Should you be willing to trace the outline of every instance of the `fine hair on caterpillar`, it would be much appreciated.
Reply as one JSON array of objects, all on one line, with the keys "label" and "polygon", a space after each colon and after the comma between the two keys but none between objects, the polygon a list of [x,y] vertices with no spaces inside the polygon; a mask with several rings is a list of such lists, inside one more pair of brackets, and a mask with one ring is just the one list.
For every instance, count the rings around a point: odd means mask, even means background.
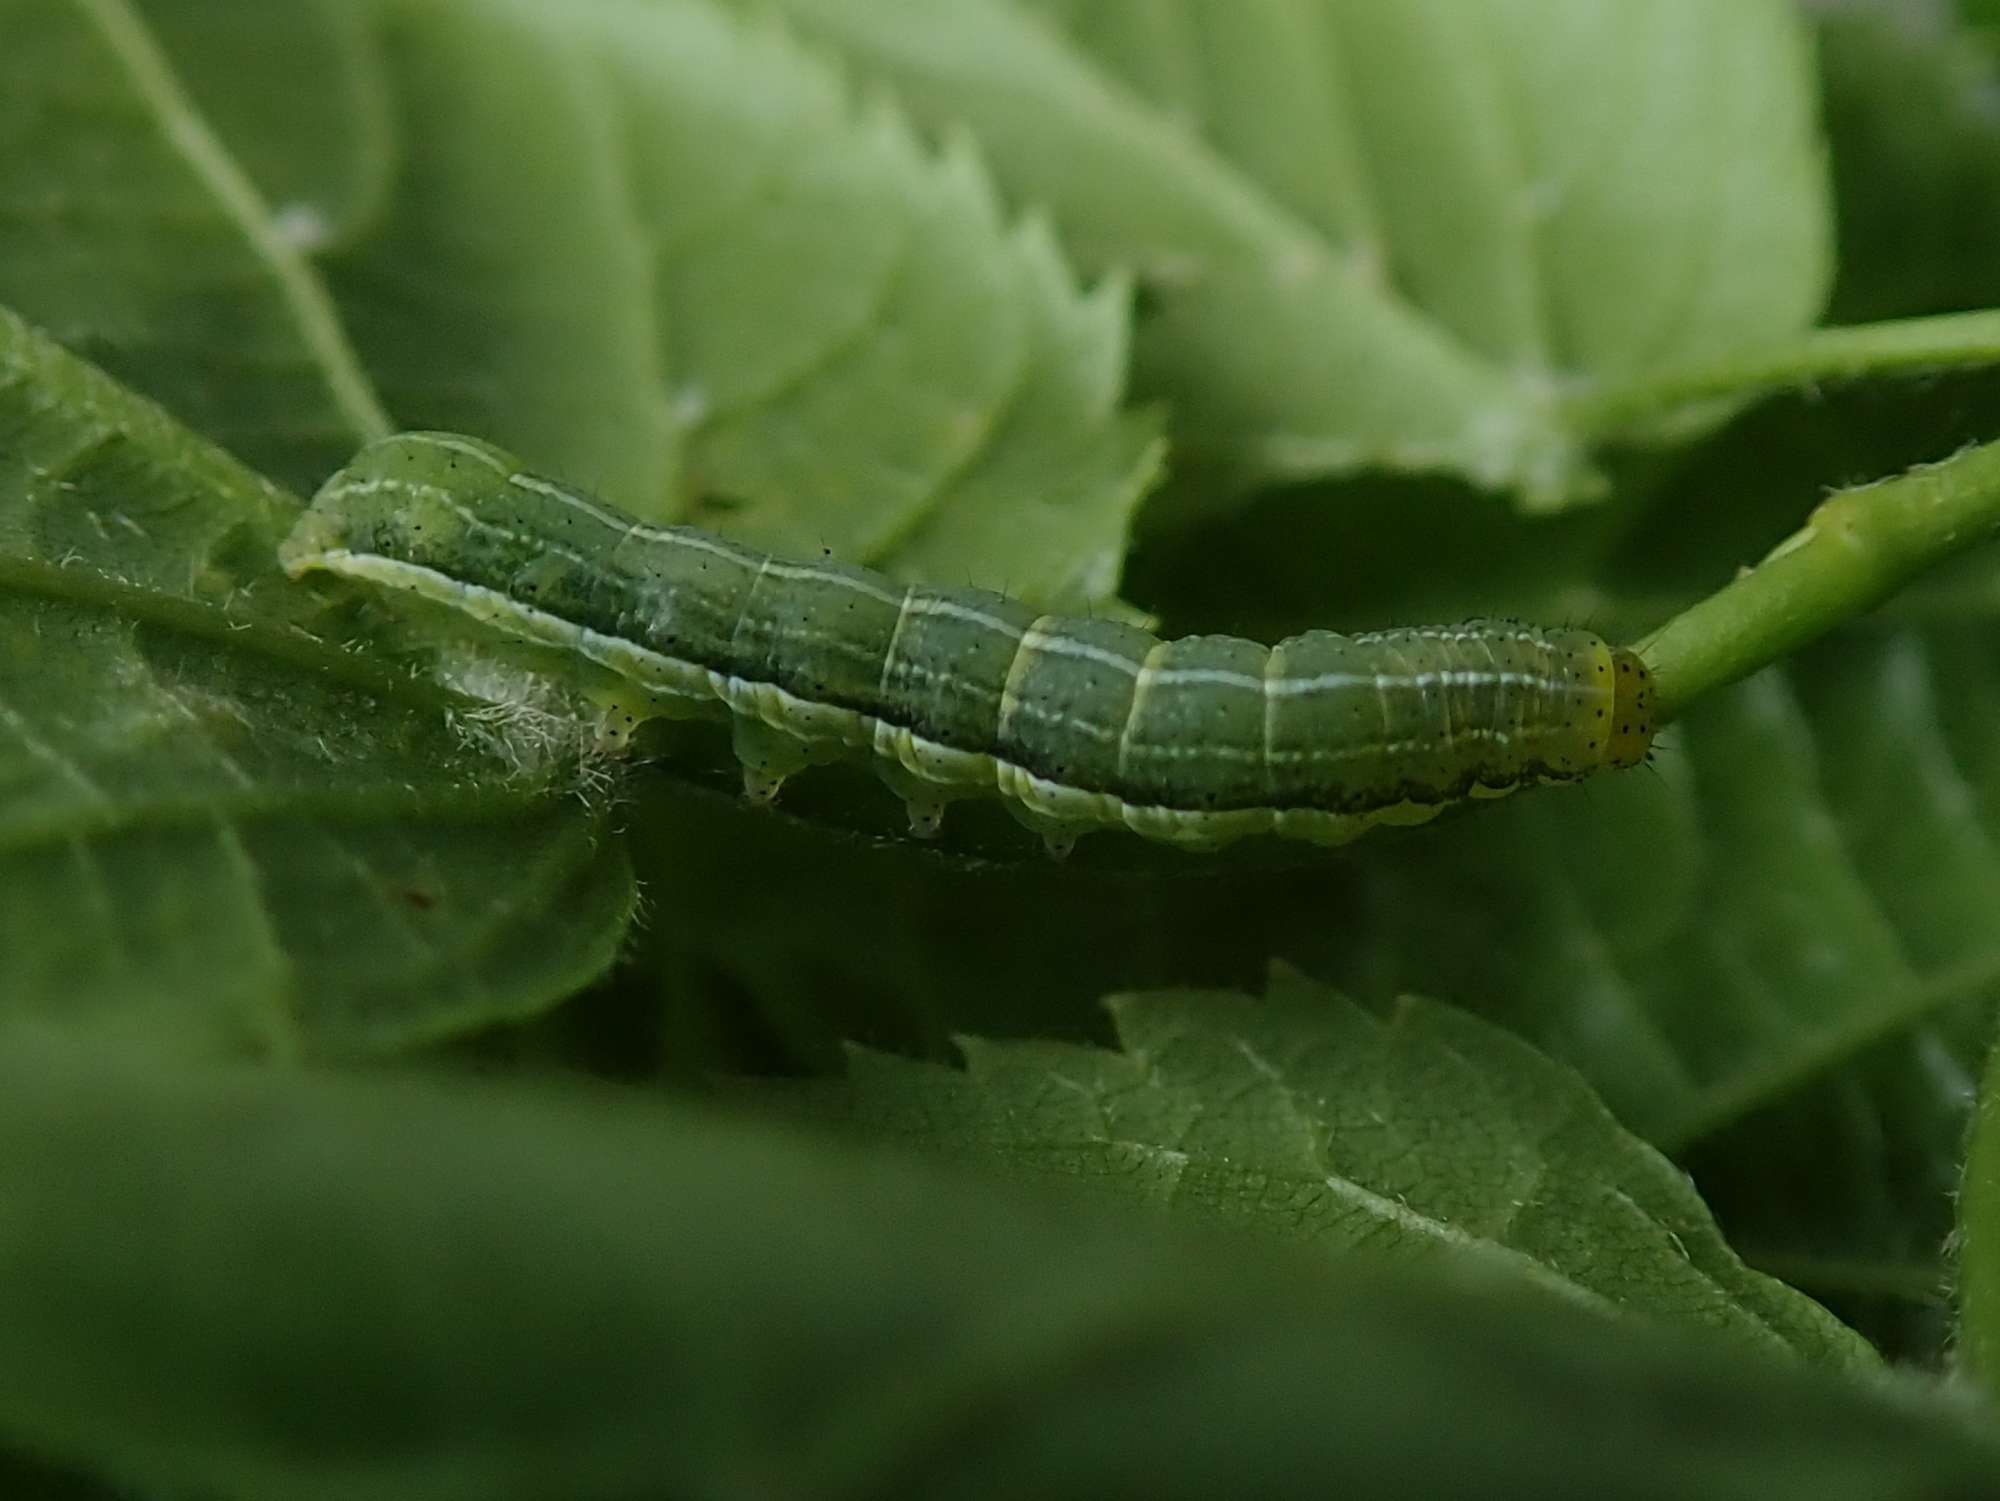
[{"label": "fine hair on caterpillar", "polygon": [[934,835],[950,801],[992,795],[1060,852],[1087,830],[1116,827],[1184,848],[1210,848],[1262,833],[1339,845],[1380,824],[1420,824],[1452,804],[1643,762],[1655,729],[1649,673],[1638,657],[1587,632],[1489,620],[1351,634],[1312,630],[1269,646],[1217,634],[1165,640],[1118,620],[1054,616],[988,590],[907,585],[862,567],[776,558],[689,526],[652,526],[523,469],[512,456],[480,440],[414,432],[375,442],[325,484],[280,551],[293,577],[322,570],[413,603],[464,644],[549,672],[602,712],[606,743],[619,748],[652,717],[727,717],[750,797],[773,798],[785,779],[817,761],[864,759],[907,804],[913,832]]}]

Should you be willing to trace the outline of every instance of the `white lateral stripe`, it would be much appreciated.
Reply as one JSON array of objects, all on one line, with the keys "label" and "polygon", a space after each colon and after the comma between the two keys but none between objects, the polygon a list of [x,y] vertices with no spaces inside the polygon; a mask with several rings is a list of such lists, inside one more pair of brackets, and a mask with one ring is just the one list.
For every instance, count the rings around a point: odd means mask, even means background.
[{"label": "white lateral stripe", "polygon": [[442,448],[468,458],[501,475],[512,477],[509,467],[489,451],[477,445],[447,434],[425,434],[419,441],[425,446]]},{"label": "white lateral stripe", "polygon": [[[514,488],[552,500],[620,533],[622,539],[635,538],[643,542],[668,547],[685,547],[749,567],[760,556],[754,551],[705,534],[693,527],[653,525],[613,512],[566,488],[518,471],[507,474],[507,482]],[[493,522],[478,522],[501,531]]]},{"label": "white lateral stripe", "polygon": [[[1041,630],[1039,620],[1023,637],[1023,643],[1041,654],[1095,662],[1136,678],[1141,665],[1118,653],[1091,643]],[[1061,617],[1042,617],[1039,619],[1060,621]]]},{"label": "white lateral stripe", "polygon": [[661,532],[660,528],[650,528],[628,516],[616,515],[574,491],[520,471],[512,471],[506,477],[510,487],[555,501],[621,533],[631,532],[642,535]]},{"label": "white lateral stripe", "polygon": [[1095,721],[1087,720],[1029,700],[1020,700],[1015,705],[1014,716],[1039,723],[1060,726],[1081,737],[1103,745],[1119,738],[1119,732]]},{"label": "white lateral stripe", "polygon": [[[1437,687],[1526,686],[1549,687],[1549,677],[1538,673],[1464,669],[1421,673],[1405,677],[1386,672],[1332,672],[1304,678],[1276,678],[1265,683],[1266,691],[1275,697],[1296,697],[1333,689],[1372,687],[1380,691]],[[1588,683],[1563,681],[1559,690],[1568,697],[1595,691]]]},{"label": "white lateral stripe", "polygon": [[1023,628],[994,615],[938,594],[923,595],[920,613],[940,615],[981,626],[1019,641],[1026,635]]},{"label": "white lateral stripe", "polygon": [[1190,685],[1221,686],[1234,687],[1262,692],[1267,684],[1262,676],[1247,674],[1219,668],[1162,668],[1151,672],[1151,681],[1156,685],[1172,687]]},{"label": "white lateral stripe", "polygon": [[[746,568],[757,562],[759,575],[845,589],[884,604],[901,605],[905,597],[856,574],[803,563],[789,563],[706,536],[693,528],[662,528],[621,519],[568,490],[530,475],[517,473],[507,477],[514,487],[549,498],[620,530],[620,542],[636,539],[648,545],[669,548],[685,548],[728,560]],[[503,531],[492,522],[480,522],[467,515],[468,521]],[[515,540],[528,540],[512,533]]]},{"label": "white lateral stripe", "polygon": [[766,573],[771,576],[789,580],[841,587],[888,605],[901,606],[904,596],[874,584],[863,577],[841,572],[833,572],[808,564],[794,564],[770,560]]}]

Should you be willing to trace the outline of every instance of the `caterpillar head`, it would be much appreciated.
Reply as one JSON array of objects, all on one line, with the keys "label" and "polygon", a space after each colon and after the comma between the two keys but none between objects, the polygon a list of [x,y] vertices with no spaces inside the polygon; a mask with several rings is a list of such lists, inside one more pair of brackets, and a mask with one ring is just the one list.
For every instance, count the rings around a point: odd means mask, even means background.
[{"label": "caterpillar head", "polygon": [[1606,765],[1623,770],[1647,759],[1656,728],[1651,677],[1648,670],[1639,657],[1630,650],[1614,649],[1612,653],[1614,694],[1611,730],[1605,749]]},{"label": "caterpillar head", "polygon": [[466,546],[464,538],[486,511],[497,510],[504,524],[520,502],[501,485],[512,461],[491,446],[450,435],[406,433],[375,441],[323,485],[278,551],[279,562],[293,578],[315,570],[361,575],[378,572],[385,563],[431,566],[456,560]]}]

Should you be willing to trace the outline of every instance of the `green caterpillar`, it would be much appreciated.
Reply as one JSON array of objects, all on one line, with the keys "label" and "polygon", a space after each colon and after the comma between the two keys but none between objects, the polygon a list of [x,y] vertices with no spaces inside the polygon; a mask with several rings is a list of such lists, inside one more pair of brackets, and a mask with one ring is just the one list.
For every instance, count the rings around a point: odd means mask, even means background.
[{"label": "green caterpillar", "polygon": [[1591,633],[1491,621],[1346,635],[1316,630],[1267,646],[1222,635],[1166,641],[1119,621],[1050,616],[990,591],[906,585],[850,565],[782,561],[690,527],[651,526],[522,470],[509,454],[471,438],[417,433],[377,441],[325,485],[280,551],[293,577],[318,569],[365,582],[435,616],[440,609],[493,650],[573,683],[606,714],[606,739],[620,745],[640,721],[657,716],[729,716],[749,796],[768,800],[788,776],[819,760],[864,756],[908,805],[914,832],[933,835],[952,799],[993,794],[1059,851],[1088,829],[1119,827],[1182,847],[1209,848],[1263,832],[1338,845],[1379,824],[1418,824],[1453,803],[1642,762],[1654,732],[1646,667]]}]

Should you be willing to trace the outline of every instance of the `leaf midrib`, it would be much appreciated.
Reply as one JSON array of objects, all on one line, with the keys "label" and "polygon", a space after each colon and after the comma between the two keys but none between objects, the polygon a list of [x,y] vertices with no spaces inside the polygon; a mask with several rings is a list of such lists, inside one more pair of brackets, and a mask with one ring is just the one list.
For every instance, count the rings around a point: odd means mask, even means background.
[{"label": "leaf midrib", "polygon": [[[13,593],[101,609],[117,618],[165,628],[192,639],[284,663],[409,707],[440,712],[477,703],[434,682],[390,670],[368,656],[317,637],[300,625],[265,616],[232,614],[227,605],[171,594],[86,565],[68,565],[0,551],[0,594]],[[268,580],[271,587],[292,588],[285,580]]]}]

